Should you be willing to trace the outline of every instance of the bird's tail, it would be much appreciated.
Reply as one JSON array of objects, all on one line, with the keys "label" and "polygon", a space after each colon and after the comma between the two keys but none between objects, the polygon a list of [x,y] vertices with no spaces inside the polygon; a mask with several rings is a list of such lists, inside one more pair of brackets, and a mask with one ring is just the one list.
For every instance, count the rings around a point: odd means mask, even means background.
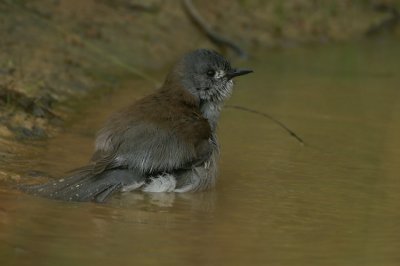
[{"label": "bird's tail", "polygon": [[36,195],[49,198],[68,201],[88,201],[103,202],[107,200],[110,196],[116,192],[121,191],[124,186],[133,186],[137,183],[139,187],[143,180],[140,174],[136,173],[131,170],[125,169],[111,169],[95,175],[92,171],[84,170],[76,172],[71,175],[61,179],[44,184],[34,185],[24,185],[20,186],[20,189],[30,194]]}]

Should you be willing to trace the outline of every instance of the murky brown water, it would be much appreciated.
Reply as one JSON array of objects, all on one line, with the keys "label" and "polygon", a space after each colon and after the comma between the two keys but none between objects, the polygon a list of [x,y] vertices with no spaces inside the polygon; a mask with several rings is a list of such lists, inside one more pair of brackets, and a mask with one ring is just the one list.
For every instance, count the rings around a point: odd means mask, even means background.
[{"label": "murky brown water", "polygon": [[[250,107],[273,115],[283,121],[305,139],[308,145],[303,147],[281,129],[262,117],[232,109],[225,109],[220,125],[219,135],[222,147],[219,182],[215,190],[203,193],[185,194],[131,194],[116,198],[106,205],[87,203],[67,203],[32,197],[3,187],[0,191],[0,260],[2,265],[305,265],[400,265],[400,57],[400,45],[395,40],[386,42],[331,46],[268,52],[249,63],[257,72],[238,81],[234,95],[229,103]],[[48,172],[56,176],[87,161],[92,151],[93,135],[109,112],[149,92],[151,88],[143,82],[133,81],[124,90],[106,95],[90,104],[60,136],[47,142],[31,142],[32,148],[24,158],[16,159],[10,167],[19,168],[21,173],[32,169]],[[137,91],[128,87],[141,87]]]}]

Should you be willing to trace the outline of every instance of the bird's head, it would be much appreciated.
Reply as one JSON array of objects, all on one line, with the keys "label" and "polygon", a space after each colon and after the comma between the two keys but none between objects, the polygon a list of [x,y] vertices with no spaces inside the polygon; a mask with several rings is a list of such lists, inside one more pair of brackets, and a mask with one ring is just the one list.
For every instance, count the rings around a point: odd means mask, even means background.
[{"label": "bird's head", "polygon": [[200,102],[212,102],[217,103],[222,102],[231,95],[233,86],[233,78],[238,76],[247,74],[253,72],[252,70],[244,69],[238,69],[231,67],[230,62],[217,52],[205,49],[199,49],[185,55],[180,62],[176,65],[171,73],[174,75],[179,75],[178,80],[183,86],[187,90]]}]

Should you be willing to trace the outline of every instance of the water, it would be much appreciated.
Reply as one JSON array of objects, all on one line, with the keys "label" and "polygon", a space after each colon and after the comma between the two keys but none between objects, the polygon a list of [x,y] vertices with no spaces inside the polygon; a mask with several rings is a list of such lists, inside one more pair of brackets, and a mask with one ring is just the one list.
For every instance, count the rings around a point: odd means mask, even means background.
[{"label": "water", "polygon": [[[265,51],[250,62],[236,63],[255,68],[255,73],[238,80],[234,95],[228,103],[248,107],[268,113],[281,120],[303,138],[308,145],[302,146],[275,124],[260,116],[228,108],[224,110],[220,124],[219,133],[222,149],[219,180],[215,190],[190,194],[129,194],[117,197],[107,204],[77,203],[58,202],[34,197],[2,187],[0,191],[0,262],[4,265],[262,265],[400,265],[400,192],[400,74],[400,47],[396,41],[379,42],[304,48],[293,48],[281,51]],[[26,152],[6,167],[17,168],[21,174],[33,169],[57,176],[70,169],[86,163],[92,151],[93,135],[110,112],[148,93],[152,89],[145,82],[133,81],[125,85],[124,89],[98,97],[79,112],[61,135],[46,142],[34,142]]]}]

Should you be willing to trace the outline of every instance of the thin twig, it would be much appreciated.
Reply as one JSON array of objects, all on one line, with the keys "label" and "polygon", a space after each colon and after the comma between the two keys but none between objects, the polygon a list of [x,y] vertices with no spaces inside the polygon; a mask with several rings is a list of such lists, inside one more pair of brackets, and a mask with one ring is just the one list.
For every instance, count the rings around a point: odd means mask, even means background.
[{"label": "thin twig", "polygon": [[213,30],[211,26],[208,24],[198,12],[191,0],[183,0],[182,2],[185,10],[194,23],[201,29],[212,42],[220,46],[225,46],[230,48],[237,54],[242,58],[247,58],[248,56],[245,50],[244,50],[238,45],[233,41],[220,34]]},{"label": "thin twig", "polygon": [[302,145],[305,146],[305,143],[302,138],[298,136],[295,132],[290,129],[284,124],[270,115],[266,113],[251,109],[246,107],[235,105],[227,105],[226,108],[238,109],[239,110],[245,111],[250,113],[257,114],[266,118],[272,121],[282,128],[286,131],[293,137]]}]

